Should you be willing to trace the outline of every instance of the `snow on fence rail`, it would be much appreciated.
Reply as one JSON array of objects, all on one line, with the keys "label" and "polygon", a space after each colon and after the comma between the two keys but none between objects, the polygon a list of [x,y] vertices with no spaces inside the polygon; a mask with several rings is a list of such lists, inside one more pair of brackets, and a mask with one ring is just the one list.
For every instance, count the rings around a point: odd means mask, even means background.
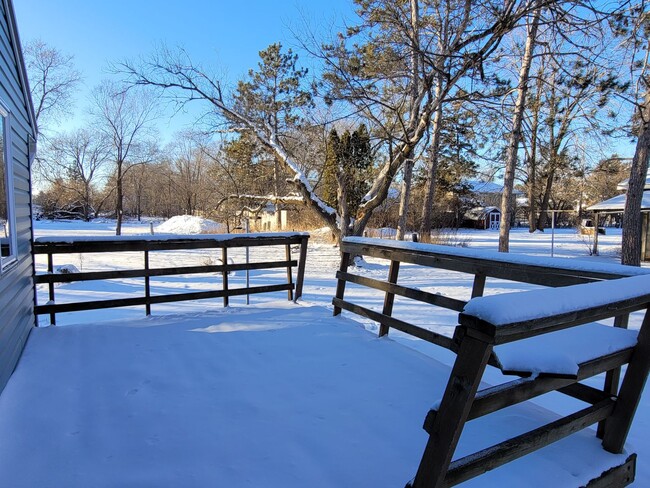
[{"label": "snow on fence rail", "polygon": [[[56,313],[144,305],[146,314],[150,316],[152,304],[223,297],[224,307],[229,304],[229,297],[286,290],[289,300],[301,298],[302,292],[309,235],[305,233],[271,233],[265,234],[207,235],[178,237],[152,236],[76,237],[36,238],[33,247],[34,254],[47,255],[47,274],[36,274],[35,284],[48,284],[49,300],[46,304],[36,306],[36,315],[49,314],[51,324],[56,324]],[[56,304],[54,284],[94,280],[124,279],[125,278],[144,278],[143,295],[137,297]],[[143,267],[138,269],[54,274],[54,255],[67,254],[131,252],[143,252]],[[150,278],[154,277],[201,273],[222,273],[222,288],[217,290],[159,295],[151,295]],[[150,252],[177,250],[194,250],[199,249],[221,249],[221,265],[208,264],[197,266],[150,268]],[[268,269],[286,268],[287,282],[282,284],[235,288],[230,288],[228,284],[228,274],[233,271]],[[285,260],[245,263],[228,263],[228,249],[260,246],[285,246]],[[300,255],[297,261],[291,259],[291,245],[300,244]],[[293,267],[297,267],[296,281],[294,285],[292,273]]]},{"label": "snow on fence rail", "polygon": [[[342,257],[336,292],[333,302],[335,316],[346,310],[380,322],[379,336],[385,335],[394,328],[454,351],[457,355],[445,392],[439,403],[426,416],[424,426],[429,438],[415,477],[407,486],[414,488],[452,486],[482,474],[564,438],[595,423],[599,423],[597,433],[606,451],[621,454],[650,369],[650,275],[648,270],[623,266],[586,263],[578,261],[515,256],[483,251],[478,252],[441,246],[347,237],[342,244]],[[556,391],[587,403],[587,407],[540,427],[459,459],[452,460],[465,423],[552,391]],[[465,301],[399,285],[398,278],[401,262],[474,274],[470,301]],[[453,339],[392,317],[395,295],[460,312]],[[350,258],[357,255],[381,258],[391,261],[386,281],[349,273]],[[344,300],[347,282],[376,289],[385,293],[382,313]],[[634,480],[636,454],[631,454],[621,463],[594,479],[594,486],[626,486]],[[482,297],[488,277],[544,285],[552,288]],[[488,364],[498,367],[505,374],[519,376],[515,380],[479,391],[480,384]],[[629,313],[641,310],[647,311],[639,333],[627,329]],[[602,390],[580,382],[606,372]],[[614,327],[592,322],[612,319]],[[626,364],[627,370],[621,382],[621,367]]]}]

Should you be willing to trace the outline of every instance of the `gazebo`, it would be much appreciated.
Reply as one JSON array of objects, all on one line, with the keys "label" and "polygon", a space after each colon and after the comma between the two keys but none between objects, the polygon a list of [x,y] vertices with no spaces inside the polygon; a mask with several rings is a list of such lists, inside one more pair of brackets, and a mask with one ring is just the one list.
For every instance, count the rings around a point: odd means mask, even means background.
[{"label": "gazebo", "polygon": [[[642,236],[641,261],[650,261],[650,179],[646,179],[641,207],[642,219]],[[624,212],[626,201],[626,194],[622,194],[591,206],[586,209],[594,212],[594,219],[595,225],[596,229],[600,214],[622,213]],[[594,232],[593,252],[597,254],[598,238],[598,233]],[[627,181],[618,185],[618,189],[622,189],[627,190]]]}]

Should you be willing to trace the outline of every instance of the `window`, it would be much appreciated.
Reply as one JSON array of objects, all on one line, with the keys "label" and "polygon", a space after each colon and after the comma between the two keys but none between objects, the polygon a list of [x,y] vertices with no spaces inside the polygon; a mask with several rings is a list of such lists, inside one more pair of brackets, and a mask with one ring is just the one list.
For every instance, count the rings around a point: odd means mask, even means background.
[{"label": "window", "polygon": [[1,104],[0,106],[0,190],[0,269],[6,268],[5,267],[16,260],[16,241],[13,184],[13,174],[11,160],[9,156],[8,132],[8,112]]}]

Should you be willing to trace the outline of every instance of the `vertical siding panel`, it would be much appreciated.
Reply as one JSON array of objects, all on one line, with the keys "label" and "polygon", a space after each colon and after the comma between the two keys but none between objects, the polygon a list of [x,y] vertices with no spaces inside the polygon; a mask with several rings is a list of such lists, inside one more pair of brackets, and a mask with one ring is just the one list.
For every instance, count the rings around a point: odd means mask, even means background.
[{"label": "vertical siding panel", "polygon": [[33,259],[31,252],[31,239],[32,235],[29,160],[29,138],[33,131],[29,109],[30,105],[22,85],[21,61],[15,52],[15,27],[10,24],[13,20],[13,8],[10,0],[0,0],[0,98],[10,111],[9,141],[13,168],[14,192],[17,244],[17,262],[0,274],[0,309],[5,320],[0,321],[0,393],[6,384],[18,361],[30,331],[35,324],[34,309]]}]

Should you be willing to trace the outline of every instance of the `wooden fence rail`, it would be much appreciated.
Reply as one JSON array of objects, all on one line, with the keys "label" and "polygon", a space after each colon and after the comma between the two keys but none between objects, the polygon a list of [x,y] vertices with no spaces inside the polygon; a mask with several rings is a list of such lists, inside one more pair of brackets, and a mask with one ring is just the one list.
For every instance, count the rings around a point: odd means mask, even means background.
[{"label": "wooden fence rail", "polygon": [[[380,322],[379,336],[386,335],[393,328],[451,350],[458,354],[439,408],[429,410],[423,426],[430,436],[416,475],[406,486],[416,488],[452,486],[489,471],[598,422],[597,437],[603,439],[603,448],[614,453],[621,453],[650,368],[650,312],[646,314],[634,346],[631,331],[625,331],[631,311],[650,310],[650,270],[623,266],[583,263],[577,260],[544,259],[430,245],[361,238],[346,238],[343,243],[336,295],[333,300],[335,316],[346,310]],[[587,403],[587,407],[541,427],[462,458],[452,460],[465,423],[552,391],[556,391]],[[568,329],[580,334],[580,343],[587,346],[587,356],[578,361],[576,374],[542,369],[533,364],[505,366],[497,351],[503,347],[516,347],[522,339],[535,340],[537,336],[557,334]],[[474,276],[470,300],[444,296],[398,284],[399,269],[404,264],[468,273]],[[452,339],[393,316],[395,295],[461,313]],[[357,255],[384,259],[390,262],[387,278],[383,281],[350,272],[351,257]],[[347,282],[381,291],[384,295],[384,306],[380,312],[353,303],[344,296]],[[482,297],[488,280],[494,278],[552,287],[569,287],[562,291],[543,288],[520,293]],[[625,462],[596,478],[593,486],[625,486],[634,479],[636,456],[632,453]],[[504,384],[478,391],[487,364],[499,367],[505,373],[521,377]],[[592,322],[611,318],[614,327],[597,326],[606,337],[597,345],[592,339]],[[602,390],[583,384],[583,380],[606,372]],[[562,301],[565,293],[574,293],[563,310],[550,312],[548,306]],[[612,346],[624,337],[628,341],[618,349]],[[544,347],[539,346],[542,356],[539,364],[546,364]],[[621,383],[621,366],[628,364],[625,376]],[[526,354],[522,362],[534,363],[535,359]]]},{"label": "wooden fence rail", "polygon": [[[35,275],[35,283],[48,285],[48,303],[35,305],[36,314],[50,314],[50,324],[56,324],[56,313],[144,305],[146,314],[150,316],[152,304],[212,298],[223,298],[224,307],[229,304],[229,297],[287,290],[288,300],[296,300],[302,296],[308,239],[310,235],[302,233],[279,233],[275,234],[244,234],[186,237],[178,238],[127,236],[111,238],[40,238],[35,241],[33,247],[34,254],[47,255],[47,273]],[[66,303],[56,303],[55,284],[82,281],[120,279],[126,278],[144,278],[143,295],[127,298]],[[135,269],[67,273],[55,274],[54,255],[100,253],[113,253],[118,252],[143,252],[143,267]],[[213,273],[222,275],[222,289],[206,291],[152,295],[150,278],[155,277],[194,274]],[[202,250],[221,249],[221,264],[177,267],[151,268],[150,263],[151,253],[157,251]],[[228,275],[231,271],[286,268],[287,283],[233,288],[229,286]],[[228,249],[263,246],[285,246],[284,259],[263,262],[243,263],[228,263]],[[299,260],[291,259],[291,246],[300,245]],[[295,284],[293,278],[293,269],[297,267]]]}]

